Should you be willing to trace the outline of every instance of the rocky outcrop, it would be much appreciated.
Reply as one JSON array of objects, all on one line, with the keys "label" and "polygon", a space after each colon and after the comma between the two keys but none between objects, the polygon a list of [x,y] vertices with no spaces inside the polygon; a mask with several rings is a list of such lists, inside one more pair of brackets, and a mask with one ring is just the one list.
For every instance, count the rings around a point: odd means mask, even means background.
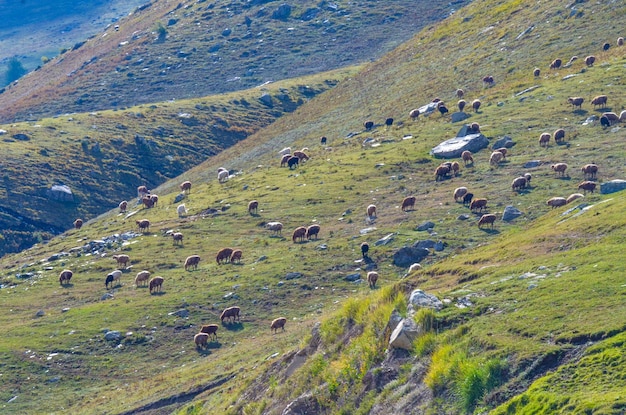
[{"label": "rocky outcrop", "polygon": [[473,153],[475,153],[489,146],[489,140],[481,133],[477,133],[475,134],[470,134],[463,137],[457,137],[444,141],[432,149],[430,153],[435,157],[448,159],[460,157],[462,152],[467,150]]},{"label": "rocky outcrop", "polygon": [[408,267],[412,264],[421,262],[430,253],[428,249],[415,247],[404,246],[394,253],[393,258],[393,264],[400,267]]},{"label": "rocky outcrop", "polygon": [[600,186],[600,190],[601,194],[608,194],[620,191],[626,189],[626,180],[616,179],[617,180],[613,180],[606,182],[602,183]]}]

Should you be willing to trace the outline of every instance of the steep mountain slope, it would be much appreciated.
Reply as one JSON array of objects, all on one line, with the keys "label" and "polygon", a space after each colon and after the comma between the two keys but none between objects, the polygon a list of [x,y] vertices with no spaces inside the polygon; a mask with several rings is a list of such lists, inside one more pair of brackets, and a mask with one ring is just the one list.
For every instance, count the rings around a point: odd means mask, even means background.
[{"label": "steep mountain slope", "polygon": [[427,24],[441,19],[467,1],[456,1],[453,6],[444,1],[418,2],[390,1],[382,2],[308,1],[291,4],[277,1],[252,1],[182,2],[171,0],[158,0],[144,5],[100,34],[67,47],[71,49],[9,87],[0,96],[0,122],[11,122],[73,112],[86,112],[175,99],[191,98],[250,88],[266,82],[312,74],[376,59],[410,37]]},{"label": "steep mountain slope", "polygon": [[[286,116],[157,189],[160,204],[153,209],[133,208],[127,215],[112,211],[79,229],[1,261],[4,340],[0,345],[0,399],[7,402],[0,412],[18,413],[60,412],[83,413],[291,413],[307,408],[316,413],[572,413],[623,413],[623,353],[624,319],[622,269],[624,195],[587,193],[581,203],[551,210],[545,200],[576,192],[583,164],[593,161],[600,167],[596,183],[622,177],[626,136],[620,124],[603,129],[597,122],[582,123],[603,111],[588,104],[591,97],[604,92],[609,98],[609,109],[620,112],[626,102],[624,48],[615,47],[617,29],[601,25],[608,13],[624,15],[626,5],[538,3],[529,9],[522,1],[479,0]],[[508,133],[515,142],[503,163],[490,167],[490,149],[474,153],[474,166],[462,167],[459,175],[435,182],[434,169],[440,163],[428,151],[461,128],[439,113],[410,121],[408,111],[438,96],[451,104],[457,87],[464,87],[467,99],[481,98],[483,106],[467,120],[478,124],[491,143]],[[445,301],[441,311],[419,310],[415,318],[424,331],[411,350],[386,352],[392,312],[407,317],[407,294],[417,286]],[[406,268],[392,265],[396,251],[423,240],[442,241],[443,251],[432,251],[421,262],[424,269],[405,278]],[[452,200],[453,189],[465,185],[478,197],[488,198],[488,211],[499,217],[493,229],[476,227],[480,215]],[[192,341],[202,324],[218,323],[223,308],[241,306],[241,321],[219,325],[218,340],[199,350]],[[279,167],[278,151],[286,145],[309,148],[310,160],[293,170]],[[112,254],[130,254],[132,266],[112,290],[104,286],[105,276],[116,267]],[[147,288],[133,286],[134,274],[143,269],[165,278],[164,291],[150,295]],[[553,72],[546,68],[555,57],[593,54],[598,58],[591,68],[580,60]],[[190,179],[194,187],[185,202],[190,214],[179,218],[174,201],[181,180]],[[319,222],[320,238],[296,244],[290,239],[293,228]],[[216,264],[215,253],[227,245],[244,251],[242,264]],[[565,128],[565,143],[539,147],[539,134]],[[368,266],[378,270],[380,288],[371,290],[357,279]],[[519,192],[511,191],[511,180],[526,172],[532,173],[531,187]],[[500,221],[503,208],[514,204],[524,215],[511,222]],[[241,172],[218,184],[214,173],[220,165]],[[284,332],[270,333],[269,323],[279,315],[289,318]],[[284,223],[283,237],[271,234],[263,225],[276,219]],[[393,115],[394,124],[363,131],[362,122],[370,118],[380,124]],[[184,270],[184,259],[193,253],[202,257],[197,270]],[[403,196],[416,195],[416,209],[405,212],[399,208]],[[76,272],[69,285],[59,286],[58,275],[65,267]],[[550,166],[556,162],[568,162],[568,175],[557,176]],[[136,218],[150,219],[150,231],[137,235]],[[373,220],[365,217],[365,206],[375,202],[379,215]],[[359,245],[369,241],[371,263],[363,261]],[[581,110],[568,104],[568,96],[586,97]],[[185,244],[173,245],[169,231],[182,231]],[[534,22],[532,42],[516,37],[527,29]],[[582,34],[565,42],[559,36],[566,29]],[[259,213],[247,212],[248,201],[259,200]],[[481,80],[489,72],[496,84],[488,88]],[[430,232],[416,230],[425,221],[433,222]],[[535,65],[544,71],[539,78],[532,76]],[[326,147],[318,144],[321,135],[329,137]],[[612,43],[609,51],[601,51],[604,41]],[[475,45],[479,52],[466,54]]]}]

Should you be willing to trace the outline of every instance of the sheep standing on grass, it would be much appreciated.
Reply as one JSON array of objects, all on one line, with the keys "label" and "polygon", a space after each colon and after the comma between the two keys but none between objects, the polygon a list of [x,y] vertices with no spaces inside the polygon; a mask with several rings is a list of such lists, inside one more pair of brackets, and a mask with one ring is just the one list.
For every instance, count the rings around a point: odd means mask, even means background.
[{"label": "sheep standing on grass", "polygon": [[494,229],[494,224],[496,220],[496,215],[494,214],[484,214],[486,215],[482,215],[478,222],[478,226],[479,230],[483,225],[491,225],[491,229]]},{"label": "sheep standing on grass", "polygon": [[216,261],[218,265],[220,264],[229,262],[234,249],[230,248],[224,248],[219,251],[218,252],[216,256]]},{"label": "sheep standing on grass", "polygon": [[460,187],[455,189],[453,194],[455,202],[460,201],[464,198],[462,197],[465,196],[468,192],[468,191],[467,187]]},{"label": "sheep standing on grass", "polygon": [[59,278],[60,285],[64,285],[69,284],[71,279],[73,275],[73,272],[70,270],[65,269],[60,273]]},{"label": "sheep standing on grass", "polygon": [[606,107],[608,99],[608,96],[606,95],[601,95],[594,97],[591,101],[591,103],[594,107],[599,106],[603,108]]},{"label": "sheep standing on grass", "polygon": [[551,137],[550,133],[542,133],[540,136],[539,141],[540,147],[548,147]]},{"label": "sheep standing on grass", "polygon": [[552,164],[551,168],[557,175],[558,176],[565,177],[565,173],[568,167],[569,166],[565,163],[557,163],[553,165]]},{"label": "sheep standing on grass", "polygon": [[282,331],[285,331],[284,327],[287,320],[285,317],[280,317],[275,319],[274,319],[271,324],[270,329],[275,333],[277,333],[278,329],[282,329]]},{"label": "sheep standing on grass", "polygon": [[409,210],[413,210],[416,202],[416,197],[414,196],[411,196],[404,198],[401,205],[401,210],[405,212]]},{"label": "sheep standing on grass", "polygon": [[228,180],[229,176],[229,172],[227,170],[223,170],[218,173],[218,182],[220,183],[224,183]]},{"label": "sheep standing on grass", "polygon": [[309,240],[314,236],[316,240],[317,238],[321,228],[320,229],[320,225],[315,224],[309,226],[306,231],[306,236],[307,240]]},{"label": "sheep standing on grass", "polygon": [[462,152],[461,157],[464,164],[466,166],[469,164],[473,164],[474,162],[472,155],[472,153],[468,150],[466,150]]},{"label": "sheep standing on grass", "polygon": [[372,219],[377,217],[377,210],[376,205],[372,204],[371,204],[366,208],[367,216],[368,218]]},{"label": "sheep standing on grass", "polygon": [[135,278],[135,285],[138,287],[147,284],[150,276],[150,272],[146,270],[145,270],[138,272]]},{"label": "sheep standing on grass", "polygon": [[575,193],[568,196],[568,198],[566,200],[566,204],[568,204],[578,199],[583,198],[584,198],[584,195],[580,193]]},{"label": "sheep standing on grass", "polygon": [[187,271],[192,268],[195,270],[197,270],[199,262],[201,260],[199,255],[192,255],[187,257],[184,263],[184,270]]},{"label": "sheep standing on grass", "polygon": [[475,99],[472,103],[472,107],[475,113],[477,113],[481,105],[481,101],[477,99]]},{"label": "sheep standing on grass", "polygon": [[115,260],[116,260],[118,266],[122,266],[126,267],[128,264],[130,260],[130,258],[128,255],[122,254],[118,254],[120,255],[114,255],[111,257]]},{"label": "sheep standing on grass", "polygon": [[253,200],[248,203],[248,213],[252,215],[252,214],[256,214],[258,211],[258,204],[259,204],[257,200]]},{"label": "sheep standing on grass", "polygon": [[197,350],[198,349],[206,348],[208,346],[208,342],[209,336],[207,333],[199,333],[194,336],[194,342],[196,346]]},{"label": "sheep standing on grass", "polygon": [[369,248],[370,248],[368,243],[367,242],[363,242],[360,246],[360,247],[362,253],[362,257],[365,258],[368,256]]},{"label": "sheep standing on grass", "polygon": [[121,201],[118,206],[120,213],[125,213],[127,211],[128,203],[127,201]]},{"label": "sheep standing on grass", "polygon": [[413,121],[419,118],[420,113],[419,109],[414,109],[409,112],[409,116]]},{"label": "sheep standing on grass", "polygon": [[189,181],[185,181],[179,185],[182,193],[186,193],[189,194],[191,189],[191,182]]},{"label": "sheep standing on grass", "polygon": [[527,187],[527,180],[525,177],[521,176],[516,178],[515,178],[512,183],[512,190],[515,191],[521,190]]},{"label": "sheep standing on grass", "polygon": [[114,271],[110,273],[106,276],[105,283],[105,287],[108,288],[110,283],[112,289],[113,285],[113,284],[116,280],[120,285],[121,283],[122,270],[114,270]]},{"label": "sheep standing on grass", "polygon": [[164,281],[164,277],[156,276],[149,281],[149,290],[151,294],[154,292],[161,292],[162,288],[162,285]]},{"label": "sheep standing on grass", "polygon": [[567,203],[566,199],[562,197],[552,197],[545,203],[553,209],[566,205]]},{"label": "sheep standing on grass", "polygon": [[590,163],[592,164],[587,164],[582,167],[581,170],[583,173],[585,178],[591,179],[595,179],[597,177],[598,167],[596,164]]},{"label": "sheep standing on grass", "polygon": [[552,61],[550,65],[550,69],[558,69],[560,68],[562,64],[562,60],[557,58]]},{"label": "sheep standing on grass", "polygon": [[175,245],[183,245],[183,242],[184,236],[182,233],[178,232],[175,232],[171,234],[174,246]]},{"label": "sheep standing on grass", "polygon": [[277,235],[281,235],[282,234],[283,224],[280,222],[269,222],[264,226],[268,229],[273,232]]},{"label": "sheep standing on grass", "polygon": [[203,325],[200,330],[200,333],[206,333],[212,340],[214,335],[216,341],[217,339],[217,331],[219,327],[217,324],[210,324],[206,325]]},{"label": "sheep standing on grass", "polygon": [[292,235],[292,241],[295,243],[299,238],[302,243],[307,233],[307,228],[302,226],[295,229]]},{"label": "sheep standing on grass", "polygon": [[504,157],[502,153],[498,151],[493,151],[490,157],[490,165],[495,166],[499,165],[499,163],[503,161]]},{"label": "sheep standing on grass", "polygon": [[576,108],[577,106],[579,109],[582,108],[582,104],[584,103],[584,98],[580,97],[569,97],[568,99],[568,103],[569,103]]},{"label": "sheep standing on grass", "polygon": [[150,222],[148,219],[144,219],[140,220],[136,220],[136,223],[138,228],[140,232],[149,232]]},{"label": "sheep standing on grass", "polygon": [[370,271],[369,273],[368,271],[367,278],[368,284],[370,288],[375,288],[377,280],[378,280],[379,276],[379,274],[378,273],[374,271]]},{"label": "sheep standing on grass", "polygon": [[83,224],[83,220],[79,218],[73,222],[73,224],[76,230],[81,229],[81,228]]},{"label": "sheep standing on grass", "polygon": [[586,194],[588,190],[589,192],[594,193],[595,190],[597,185],[595,182],[591,181],[582,181],[578,186],[578,190],[582,190]]},{"label": "sheep standing on grass", "polygon": [[487,206],[487,199],[481,198],[477,199],[475,199],[471,201],[470,206],[470,210],[473,211],[479,210],[482,212]]},{"label": "sheep standing on grass", "polygon": [[233,263],[240,263],[242,258],[242,250],[238,249],[234,250],[233,251],[230,258],[230,262]]},{"label": "sheep standing on grass", "polygon": [[286,164],[287,166],[289,159],[293,156],[290,154],[286,154],[282,156],[280,164],[280,167],[284,167]]},{"label": "sheep standing on grass", "polygon": [[236,306],[232,306],[225,309],[223,311],[220,316],[220,317],[222,324],[224,324],[224,320],[229,319],[227,320],[234,322],[236,321],[240,321],[240,307]]},{"label": "sheep standing on grass", "polygon": [[465,100],[462,99],[458,101],[457,105],[460,112],[464,112],[463,111],[466,105],[467,104]]},{"label": "sheep standing on grass", "polygon": [[187,215],[188,211],[185,205],[186,204],[182,204],[177,207],[177,213],[179,218],[181,218]]},{"label": "sheep standing on grass", "polygon": [[565,130],[563,129],[558,129],[554,132],[553,136],[556,143],[559,144],[564,141],[565,137]]}]

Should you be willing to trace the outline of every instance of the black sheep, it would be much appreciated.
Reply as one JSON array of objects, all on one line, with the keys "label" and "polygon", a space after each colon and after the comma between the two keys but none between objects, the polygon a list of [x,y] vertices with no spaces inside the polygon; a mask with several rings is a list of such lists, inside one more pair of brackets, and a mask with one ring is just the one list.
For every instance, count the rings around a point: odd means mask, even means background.
[{"label": "black sheep", "polygon": [[363,242],[361,245],[361,250],[363,258],[366,258],[369,250],[369,245],[367,242]]}]

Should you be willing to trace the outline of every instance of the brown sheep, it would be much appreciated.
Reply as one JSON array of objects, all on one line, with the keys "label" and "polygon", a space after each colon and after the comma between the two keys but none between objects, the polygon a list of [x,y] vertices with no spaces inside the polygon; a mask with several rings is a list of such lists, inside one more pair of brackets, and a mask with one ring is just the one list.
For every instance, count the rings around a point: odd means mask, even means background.
[{"label": "brown sheep", "polygon": [[255,215],[258,211],[258,204],[259,204],[257,200],[253,200],[248,203],[248,213],[251,214],[255,213]]},{"label": "brown sheep", "polygon": [[302,161],[306,161],[310,159],[310,158],[308,155],[301,151],[294,151],[293,156],[298,157],[299,160]]},{"label": "brown sheep", "polygon": [[147,209],[154,207],[154,200],[149,196],[145,196],[142,198],[142,202],[144,206],[144,208],[149,208]]},{"label": "brown sheep", "polygon": [[459,88],[459,89],[456,90],[456,94],[457,98],[461,99],[462,97],[463,99],[464,94],[464,90]]},{"label": "brown sheep", "polygon": [[321,228],[320,229],[320,225],[314,224],[315,225],[311,225],[307,228],[306,235],[307,240],[310,240],[314,235],[316,240],[317,238]]},{"label": "brown sheep", "polygon": [[539,68],[535,68],[533,72],[533,74],[535,77],[539,77],[541,73],[540,69]]},{"label": "brown sheep", "polygon": [[562,64],[562,60],[557,58],[558,59],[553,60],[550,65],[550,69],[558,69],[560,68]]},{"label": "brown sheep", "polygon": [[229,319],[230,321],[231,317],[233,322],[238,321],[240,321],[240,307],[236,306],[232,306],[225,309],[223,311],[220,316],[220,318],[222,322],[222,324],[224,324],[224,320]]},{"label": "brown sheep", "polygon": [[461,99],[462,100],[459,100],[457,104],[460,112],[464,112],[463,111],[466,105],[467,104],[465,100]]},{"label": "brown sheep", "polygon": [[138,198],[142,198],[150,193],[146,186],[138,186],[137,190]]},{"label": "brown sheep", "polygon": [[487,86],[491,86],[494,84],[494,80],[493,76],[489,75],[482,78],[483,83],[487,85]]},{"label": "brown sheep", "polygon": [[473,133],[479,133],[480,131],[480,126],[478,123],[474,122],[469,125],[469,130]]},{"label": "brown sheep", "polygon": [[215,336],[215,340],[217,340],[217,331],[219,327],[217,324],[210,324],[206,325],[203,325],[200,330],[200,333],[205,333],[212,338]]},{"label": "brown sheep", "polygon": [[179,185],[182,193],[186,193],[189,194],[191,189],[191,182],[189,181],[185,181]]},{"label": "brown sheep", "polygon": [[491,229],[495,228],[494,227],[494,224],[496,220],[496,215],[494,214],[484,214],[486,215],[482,215],[478,222],[478,226],[479,230],[483,225],[491,225]]},{"label": "brown sheep", "polygon": [[467,187],[459,187],[455,189],[453,194],[455,202],[456,202],[463,199],[463,196],[468,193],[468,191]]},{"label": "brown sheep", "polygon": [[203,348],[207,347],[208,343],[209,335],[206,333],[199,333],[194,336],[194,342],[196,346],[196,348]]},{"label": "brown sheep", "polygon": [[366,210],[368,218],[373,218],[377,217],[377,209],[375,205],[371,204],[367,207],[367,209]]},{"label": "brown sheep", "polygon": [[235,250],[234,249],[230,258],[230,262],[233,263],[240,263],[242,258],[242,250],[238,249]]},{"label": "brown sheep", "polygon": [[619,46],[623,46],[624,44],[624,38],[622,37],[618,37],[617,40],[617,45]]},{"label": "brown sheep", "polygon": [[472,107],[474,111],[474,112],[478,112],[479,109],[481,105],[481,101],[477,99],[475,99],[472,103]]},{"label": "brown sheep", "polygon": [[290,154],[286,154],[282,156],[281,160],[280,167],[284,167],[286,164],[287,166],[288,160],[293,156]]},{"label": "brown sheep", "polygon": [[578,59],[578,56],[574,55],[575,56],[572,56],[568,62],[563,66],[565,67],[570,67],[573,63],[575,61]]},{"label": "brown sheep", "polygon": [[567,171],[568,165],[565,163],[557,163],[553,165],[552,164],[551,168],[556,174],[561,176],[564,177],[565,175],[566,169]]},{"label": "brown sheep", "polygon": [[562,129],[557,129],[554,133],[553,135],[554,139],[557,144],[561,143],[564,140],[565,136],[565,131]]},{"label": "brown sheep", "polygon": [[566,205],[567,203],[566,199],[562,197],[555,197],[551,198],[546,202],[548,206],[552,206],[552,209]]},{"label": "brown sheep", "polygon": [[156,206],[158,202],[159,198],[158,195],[154,194],[151,194],[150,197],[151,201],[152,199],[153,206]]},{"label": "brown sheep", "polygon": [[608,97],[605,95],[601,95],[594,97],[591,101],[591,103],[594,107],[599,106],[603,108],[606,107],[607,101],[608,101]]},{"label": "brown sheep", "polygon": [[379,274],[378,273],[374,271],[370,271],[367,275],[367,280],[370,288],[375,288],[377,280],[378,280],[379,276]]},{"label": "brown sheep", "polygon": [[121,201],[118,206],[120,213],[125,213],[127,210],[128,206],[128,202],[126,201]]},{"label": "brown sheep", "polygon": [[548,133],[542,133],[540,136],[539,141],[540,147],[548,147],[551,137],[552,136]]},{"label": "brown sheep", "polygon": [[176,232],[171,234],[173,240],[173,244],[176,245],[182,245],[183,243],[184,236],[183,234],[179,232]]},{"label": "brown sheep", "polygon": [[307,232],[307,228],[302,226],[295,229],[292,236],[292,240],[294,243],[299,239],[303,242]]},{"label": "brown sheep", "polygon": [[569,97],[568,99],[568,103],[569,103],[575,107],[582,108],[582,105],[584,101],[584,98],[580,97]]},{"label": "brown sheep", "polygon": [[405,212],[410,209],[411,210],[413,210],[416,202],[416,197],[414,196],[410,196],[404,198],[401,205],[401,210]]},{"label": "brown sheep", "polygon": [[474,161],[471,152],[467,150],[466,150],[462,152],[461,157],[466,167],[469,164],[473,164]]},{"label": "brown sheep", "polygon": [[281,317],[274,319],[271,324],[270,329],[276,334],[278,329],[282,329],[282,331],[285,331],[284,327],[287,320],[285,317]]},{"label": "brown sheep", "polygon": [[593,194],[595,190],[597,185],[595,182],[591,181],[582,181],[578,186],[578,190],[582,190],[586,194],[587,191],[589,191]]},{"label": "brown sheep", "polygon": [[620,120],[620,118],[616,113],[612,112],[604,112],[602,115],[602,117],[606,117],[611,125],[612,125],[619,122]]},{"label": "brown sheep", "polygon": [[140,232],[147,231],[149,231],[150,223],[151,222],[147,219],[143,219],[139,220],[136,220],[136,223],[138,228]]},{"label": "brown sheep", "polygon": [[218,265],[222,263],[226,263],[230,261],[230,258],[233,252],[233,249],[229,248],[224,248],[219,251],[218,252],[216,256],[216,261]]},{"label": "brown sheep", "polygon": [[506,160],[507,152],[508,154],[508,149],[503,147],[502,148],[498,148],[494,150],[494,151],[502,153],[503,159],[504,160]]},{"label": "brown sheep", "polygon": [[458,162],[457,161],[453,161],[450,167],[450,168],[452,172],[455,177],[457,176],[460,170],[460,166]]},{"label": "brown sheep", "polygon": [[144,285],[147,284],[150,276],[150,272],[146,270],[145,270],[138,272],[135,278],[135,284],[138,288],[140,285]]},{"label": "brown sheep", "polygon": [[164,281],[164,277],[157,276],[149,280],[149,289],[150,293],[156,292],[160,292],[162,288],[162,285]]},{"label": "brown sheep", "polygon": [[595,56],[591,55],[585,58],[585,64],[589,67],[593,66],[594,63],[596,59]]},{"label": "brown sheep", "polygon": [[81,228],[83,224],[83,220],[79,218],[73,222],[75,229],[81,229]]},{"label": "brown sheep", "polygon": [[580,170],[584,173],[584,177],[587,178],[592,179],[596,178],[596,177],[598,170],[598,166],[595,164],[585,164]]},{"label": "brown sheep", "polygon": [[420,113],[419,109],[414,109],[409,112],[409,116],[413,121],[418,118],[419,118]]},{"label": "brown sheep", "polygon": [[187,257],[184,263],[184,270],[186,271],[192,268],[195,270],[197,270],[198,265],[201,259],[199,255],[192,255]]},{"label": "brown sheep", "polygon": [[575,194],[571,194],[566,200],[567,205],[568,204],[578,199],[583,198],[584,198],[584,195],[579,193],[573,193]]},{"label": "brown sheep", "polygon": [[513,191],[525,189],[527,185],[527,181],[526,177],[521,176],[516,178],[515,178],[512,183],[512,189]]},{"label": "brown sheep", "polygon": [[441,165],[437,167],[435,171],[436,181],[443,180],[445,180],[446,176],[448,176],[450,172],[450,166],[445,165]]},{"label": "brown sheep", "polygon": [[115,260],[116,260],[118,266],[122,266],[126,267],[130,260],[130,258],[128,255],[122,254],[118,254],[120,255],[114,255],[111,257]]},{"label": "brown sheep", "polygon": [[531,173],[525,173],[524,176],[525,177],[527,181],[527,184],[530,188],[530,184],[532,177]]},{"label": "brown sheep", "polygon": [[497,166],[504,158],[503,154],[502,153],[498,151],[493,151],[490,157],[490,165],[495,165]]},{"label": "brown sheep", "polygon": [[487,206],[487,199],[482,198],[480,199],[475,199],[471,201],[470,206],[470,210],[472,211],[479,210],[482,212]]},{"label": "brown sheep", "polygon": [[73,272],[70,270],[65,269],[60,273],[59,278],[60,285],[64,285],[69,284],[71,279],[73,275]]}]

